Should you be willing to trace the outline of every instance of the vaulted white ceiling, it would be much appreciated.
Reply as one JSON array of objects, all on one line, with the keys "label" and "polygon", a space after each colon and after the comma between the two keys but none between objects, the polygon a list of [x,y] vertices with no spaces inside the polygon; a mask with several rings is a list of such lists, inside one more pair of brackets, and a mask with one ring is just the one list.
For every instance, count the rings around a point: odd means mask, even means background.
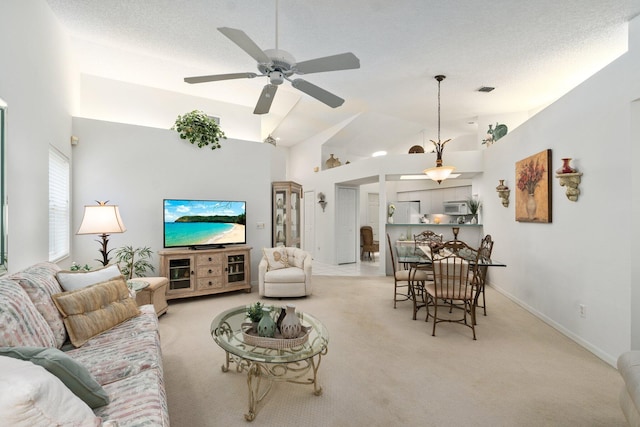
[{"label": "vaulted white ceiling", "polygon": [[[399,154],[425,139],[437,139],[437,83],[433,77],[439,73],[448,76],[442,83],[442,139],[477,133],[477,117],[535,111],[551,103],[627,50],[627,21],[640,12],[629,0],[461,0],[451,1],[419,0],[278,0],[278,47],[289,52],[299,61],[351,51],[360,59],[361,69],[310,74],[305,79],[347,100],[342,107],[332,109],[284,83],[279,89],[270,113],[263,117],[263,132],[280,138],[279,145],[293,145],[341,123],[350,123],[326,142],[360,158],[380,149]],[[276,47],[276,0],[47,0],[53,11],[70,34],[83,73],[254,107],[266,80],[262,78],[233,80],[191,85],[182,82],[186,76],[241,72],[257,72],[255,60],[217,30],[217,26],[241,29],[264,50]],[[482,85],[496,87],[491,93],[477,92]]]}]

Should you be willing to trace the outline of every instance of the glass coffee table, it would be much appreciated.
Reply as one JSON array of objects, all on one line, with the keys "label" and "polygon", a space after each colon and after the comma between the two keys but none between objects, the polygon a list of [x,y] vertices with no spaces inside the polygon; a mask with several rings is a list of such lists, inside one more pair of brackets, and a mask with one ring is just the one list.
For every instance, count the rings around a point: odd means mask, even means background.
[{"label": "glass coffee table", "polygon": [[[302,344],[288,348],[274,348],[264,347],[248,342],[243,331],[248,321],[246,314],[248,306],[239,306],[221,313],[212,320],[211,327],[211,334],[214,340],[226,353],[226,359],[222,367],[222,372],[228,372],[230,363],[235,363],[237,372],[247,372],[247,380],[249,391],[249,411],[245,415],[246,421],[252,421],[256,415],[256,407],[269,392],[274,381],[283,381],[300,384],[313,385],[315,396],[322,395],[322,390],[317,381],[317,373],[323,356],[327,354],[329,336],[326,328],[318,319],[307,313],[297,312],[302,325],[309,330],[308,340]],[[262,384],[263,379],[266,384]]]}]

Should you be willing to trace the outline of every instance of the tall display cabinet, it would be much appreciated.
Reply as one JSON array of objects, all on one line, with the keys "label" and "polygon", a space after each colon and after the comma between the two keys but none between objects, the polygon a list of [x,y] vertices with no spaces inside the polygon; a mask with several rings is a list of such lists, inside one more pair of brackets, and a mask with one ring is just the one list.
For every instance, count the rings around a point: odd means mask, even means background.
[{"label": "tall display cabinet", "polygon": [[272,224],[272,244],[274,247],[279,246],[300,247],[301,241],[300,237],[302,229],[301,210],[302,186],[292,181],[272,182],[272,205],[273,209]]}]

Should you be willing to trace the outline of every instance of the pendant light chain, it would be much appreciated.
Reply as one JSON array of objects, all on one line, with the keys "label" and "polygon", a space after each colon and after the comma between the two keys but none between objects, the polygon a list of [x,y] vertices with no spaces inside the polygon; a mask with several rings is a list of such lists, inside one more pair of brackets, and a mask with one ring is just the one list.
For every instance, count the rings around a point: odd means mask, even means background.
[{"label": "pendant light chain", "polygon": [[441,110],[440,91],[441,79],[438,79],[438,143],[440,143],[441,139],[441,118],[440,120],[441,114]]}]

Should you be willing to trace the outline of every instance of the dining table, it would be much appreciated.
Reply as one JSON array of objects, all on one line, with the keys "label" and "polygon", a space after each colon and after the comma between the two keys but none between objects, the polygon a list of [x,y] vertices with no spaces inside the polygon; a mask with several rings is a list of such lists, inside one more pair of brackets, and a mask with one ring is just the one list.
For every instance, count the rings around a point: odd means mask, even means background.
[{"label": "dining table", "polygon": [[[418,309],[427,305],[425,301],[420,306],[417,300],[417,296],[424,292],[423,286],[416,284],[416,281],[411,279],[417,270],[430,270],[432,263],[431,255],[432,251],[431,247],[427,245],[419,245],[415,246],[397,246],[398,262],[410,271],[409,290],[414,305],[413,320],[416,320],[416,316]],[[489,257],[483,256],[478,256],[478,251],[471,249],[459,251],[458,255],[467,260],[472,267],[474,272],[473,280],[476,287],[476,294],[474,300],[474,306],[478,307],[478,298],[485,285],[487,268],[492,267],[508,267],[505,263]],[[434,249],[437,249],[437,243]]]}]

